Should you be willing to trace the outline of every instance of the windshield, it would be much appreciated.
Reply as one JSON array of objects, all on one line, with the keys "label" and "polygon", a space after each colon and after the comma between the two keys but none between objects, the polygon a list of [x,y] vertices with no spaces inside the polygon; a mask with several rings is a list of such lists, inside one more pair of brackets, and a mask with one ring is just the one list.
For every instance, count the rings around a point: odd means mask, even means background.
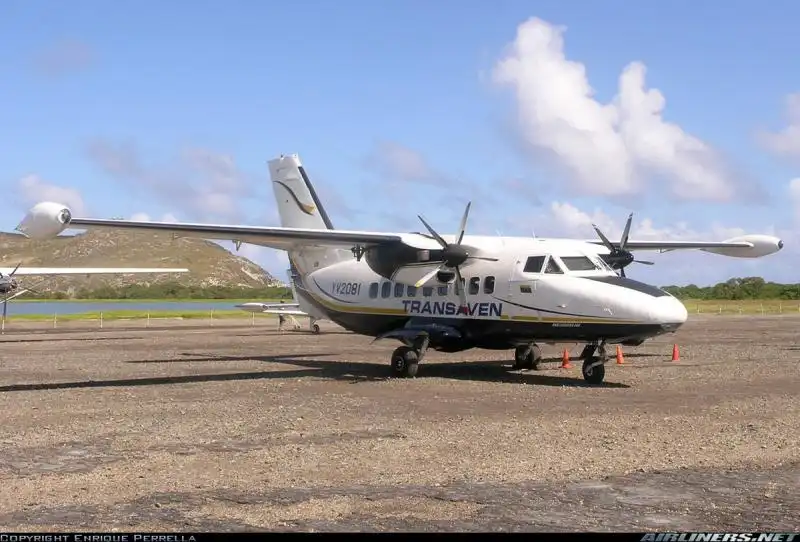
[{"label": "windshield", "polygon": [[560,258],[565,267],[570,271],[594,271],[601,270],[599,266],[589,258],[585,256],[560,256]]}]

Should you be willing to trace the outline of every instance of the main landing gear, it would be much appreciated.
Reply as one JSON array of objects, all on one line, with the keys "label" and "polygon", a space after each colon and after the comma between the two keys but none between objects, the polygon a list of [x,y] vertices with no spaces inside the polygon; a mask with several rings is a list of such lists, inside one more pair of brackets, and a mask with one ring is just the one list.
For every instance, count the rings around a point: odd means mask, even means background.
[{"label": "main landing gear", "polygon": [[583,350],[580,357],[583,359],[582,372],[585,381],[592,384],[601,384],[605,375],[605,368],[604,364],[608,361],[608,356],[605,347],[605,342],[597,344],[591,343],[586,345]]},{"label": "main landing gear", "polygon": [[415,340],[412,346],[404,345],[397,348],[393,353],[391,357],[391,365],[393,376],[398,377],[415,377],[418,371],[418,367],[422,360],[427,350],[429,343],[429,338],[426,336]]},{"label": "main landing gear", "polygon": [[530,345],[516,347],[515,352],[514,370],[527,369],[539,370],[542,357],[542,353],[540,347],[534,343]]},{"label": "main landing gear", "polygon": [[309,327],[312,334],[319,334],[320,332],[320,326],[315,322],[317,321],[313,319],[309,319]]}]

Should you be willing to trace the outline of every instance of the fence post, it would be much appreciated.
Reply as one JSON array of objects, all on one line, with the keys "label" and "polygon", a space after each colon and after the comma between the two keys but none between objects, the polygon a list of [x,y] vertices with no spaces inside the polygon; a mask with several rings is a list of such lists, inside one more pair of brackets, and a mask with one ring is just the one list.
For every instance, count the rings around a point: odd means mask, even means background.
[{"label": "fence post", "polygon": [[213,326],[213,310],[211,310],[210,313],[210,325]]},{"label": "fence post", "polygon": [[251,313],[251,326],[254,326],[255,324],[255,312]]},{"label": "fence post", "polygon": [[100,328],[103,329],[103,312],[100,312]]},{"label": "fence post", "polygon": [[150,326],[150,314],[148,311],[147,314],[146,327],[149,328]]},{"label": "fence post", "polygon": [[53,328],[56,328],[57,326],[57,313],[54,313],[53,326]]}]

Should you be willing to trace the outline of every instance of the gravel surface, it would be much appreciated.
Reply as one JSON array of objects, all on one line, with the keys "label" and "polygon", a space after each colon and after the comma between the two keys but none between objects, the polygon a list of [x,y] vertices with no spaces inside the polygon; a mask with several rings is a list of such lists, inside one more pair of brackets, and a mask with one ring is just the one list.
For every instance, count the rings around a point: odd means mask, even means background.
[{"label": "gravel surface", "polygon": [[[800,524],[799,371],[800,346],[795,339],[800,317],[693,316],[679,333],[624,350],[624,365],[608,364],[605,386],[584,386],[578,359],[570,370],[560,368],[560,348],[543,348],[552,359],[541,371],[511,371],[511,352],[471,351],[460,354],[429,353],[416,379],[388,379],[388,359],[396,343],[355,336],[324,322],[321,336],[301,332],[275,333],[274,323],[228,322],[218,325],[130,327],[120,324],[89,332],[76,326],[36,333],[16,327],[0,338],[0,484],[0,528],[7,530],[427,530],[792,530]],[[680,346],[681,362],[670,362],[673,342]],[[583,345],[566,345],[576,357]]]}]

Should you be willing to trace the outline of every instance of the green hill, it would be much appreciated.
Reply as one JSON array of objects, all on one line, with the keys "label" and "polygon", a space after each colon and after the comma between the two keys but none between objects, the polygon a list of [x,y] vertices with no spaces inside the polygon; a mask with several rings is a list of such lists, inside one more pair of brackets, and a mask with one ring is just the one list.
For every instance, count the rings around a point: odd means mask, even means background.
[{"label": "green hill", "polygon": [[[182,274],[65,276],[53,276],[41,281],[41,277],[20,277],[20,284],[33,287],[44,295],[27,297],[86,297],[91,292],[107,292],[100,297],[114,297],[114,292],[129,292],[119,297],[143,297],[129,293],[149,291],[156,297],[161,297],[157,292],[168,290],[185,297],[211,297],[214,291],[250,291],[254,294],[281,285],[273,276],[252,261],[236,255],[215,243],[197,238],[174,238],[169,234],[142,232],[92,231],[72,236],[62,236],[46,241],[35,241],[18,234],[0,233],[0,267],[13,267],[21,262],[23,266],[52,267],[172,267],[189,268],[189,273]],[[187,294],[207,290],[206,294],[190,295]]]}]

